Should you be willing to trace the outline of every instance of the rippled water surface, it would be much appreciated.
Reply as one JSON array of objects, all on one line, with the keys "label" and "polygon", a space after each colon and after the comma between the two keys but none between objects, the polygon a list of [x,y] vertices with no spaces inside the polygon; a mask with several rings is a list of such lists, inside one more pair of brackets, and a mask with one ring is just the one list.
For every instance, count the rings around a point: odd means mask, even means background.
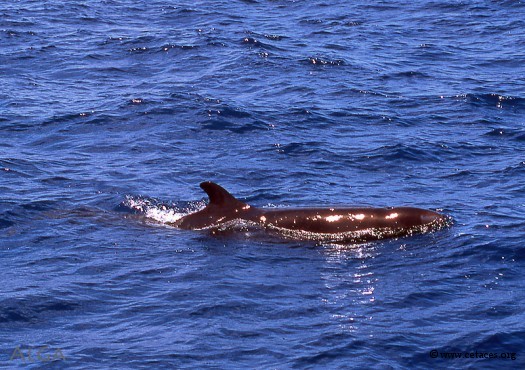
[{"label": "rippled water surface", "polygon": [[[525,244],[525,5],[520,1],[501,0],[441,1],[229,1],[16,1],[0,3],[0,368],[122,369],[155,368],[522,368],[525,364]],[[203,207],[206,197],[197,184],[211,179],[254,206],[413,206],[441,211],[455,219],[451,228],[408,238],[345,246],[286,240],[246,232],[211,235],[205,232],[177,230],[167,224],[182,212]],[[469,353],[494,353],[498,358],[443,358],[448,352]]]}]

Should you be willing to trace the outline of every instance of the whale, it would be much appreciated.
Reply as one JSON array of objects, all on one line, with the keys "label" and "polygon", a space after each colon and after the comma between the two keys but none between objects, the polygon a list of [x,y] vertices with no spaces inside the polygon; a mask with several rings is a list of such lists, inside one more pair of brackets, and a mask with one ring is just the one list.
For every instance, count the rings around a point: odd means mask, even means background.
[{"label": "whale", "polygon": [[408,236],[437,230],[447,225],[449,220],[448,216],[429,210],[411,207],[387,207],[383,208],[361,207],[336,207],[260,208],[252,206],[237,199],[221,186],[211,181],[201,182],[200,187],[208,194],[209,201],[205,208],[182,217],[170,225],[187,230],[216,230],[227,229],[237,224],[252,226],[268,231],[283,237],[292,239],[358,243],[375,240]]}]

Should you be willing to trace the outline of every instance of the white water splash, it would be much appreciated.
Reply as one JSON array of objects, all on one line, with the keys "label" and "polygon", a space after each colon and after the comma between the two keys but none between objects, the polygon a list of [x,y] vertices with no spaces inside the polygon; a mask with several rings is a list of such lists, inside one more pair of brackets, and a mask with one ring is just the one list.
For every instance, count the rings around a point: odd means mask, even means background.
[{"label": "white water splash", "polygon": [[157,209],[159,208],[150,208],[146,211],[145,216],[159,222],[164,223],[174,223],[183,217],[184,215],[183,213],[179,213],[172,209],[163,208]]},{"label": "white water splash", "polygon": [[171,224],[175,223],[187,214],[194,212],[194,210],[182,210],[174,206],[168,206],[163,204],[159,204],[154,200],[146,198],[127,196],[123,204],[127,207],[142,214],[147,218],[163,224]]}]

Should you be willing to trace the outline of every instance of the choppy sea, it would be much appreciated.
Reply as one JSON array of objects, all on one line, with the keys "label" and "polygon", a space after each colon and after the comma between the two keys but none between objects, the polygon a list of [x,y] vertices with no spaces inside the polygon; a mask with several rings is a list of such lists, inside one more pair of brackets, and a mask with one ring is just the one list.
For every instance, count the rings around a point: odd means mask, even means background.
[{"label": "choppy sea", "polygon": [[[0,368],[49,369],[332,369],[525,368],[525,4],[518,0],[324,1],[249,0],[239,1],[3,0],[0,9]],[[451,227],[425,235],[352,245],[336,245],[273,238],[242,232],[219,236],[200,231],[182,231],[167,224],[184,209],[202,207],[207,199],[197,185],[204,180],[214,180],[245,202],[258,206],[412,206],[437,210],[455,219]]]}]

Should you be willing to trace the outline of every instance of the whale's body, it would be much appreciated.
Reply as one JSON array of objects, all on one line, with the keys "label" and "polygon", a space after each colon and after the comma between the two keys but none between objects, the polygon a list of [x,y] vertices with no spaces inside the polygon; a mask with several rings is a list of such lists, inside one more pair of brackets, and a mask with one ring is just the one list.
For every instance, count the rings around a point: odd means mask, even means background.
[{"label": "whale's body", "polygon": [[446,224],[447,217],[432,211],[410,207],[377,208],[357,207],[311,208],[256,208],[238,200],[220,186],[212,182],[204,182],[199,185],[209,195],[209,203],[204,209],[181,218],[173,225],[183,229],[215,229],[236,220],[244,221],[295,239],[307,239],[333,241],[346,241],[357,242],[409,235],[438,229]]}]

